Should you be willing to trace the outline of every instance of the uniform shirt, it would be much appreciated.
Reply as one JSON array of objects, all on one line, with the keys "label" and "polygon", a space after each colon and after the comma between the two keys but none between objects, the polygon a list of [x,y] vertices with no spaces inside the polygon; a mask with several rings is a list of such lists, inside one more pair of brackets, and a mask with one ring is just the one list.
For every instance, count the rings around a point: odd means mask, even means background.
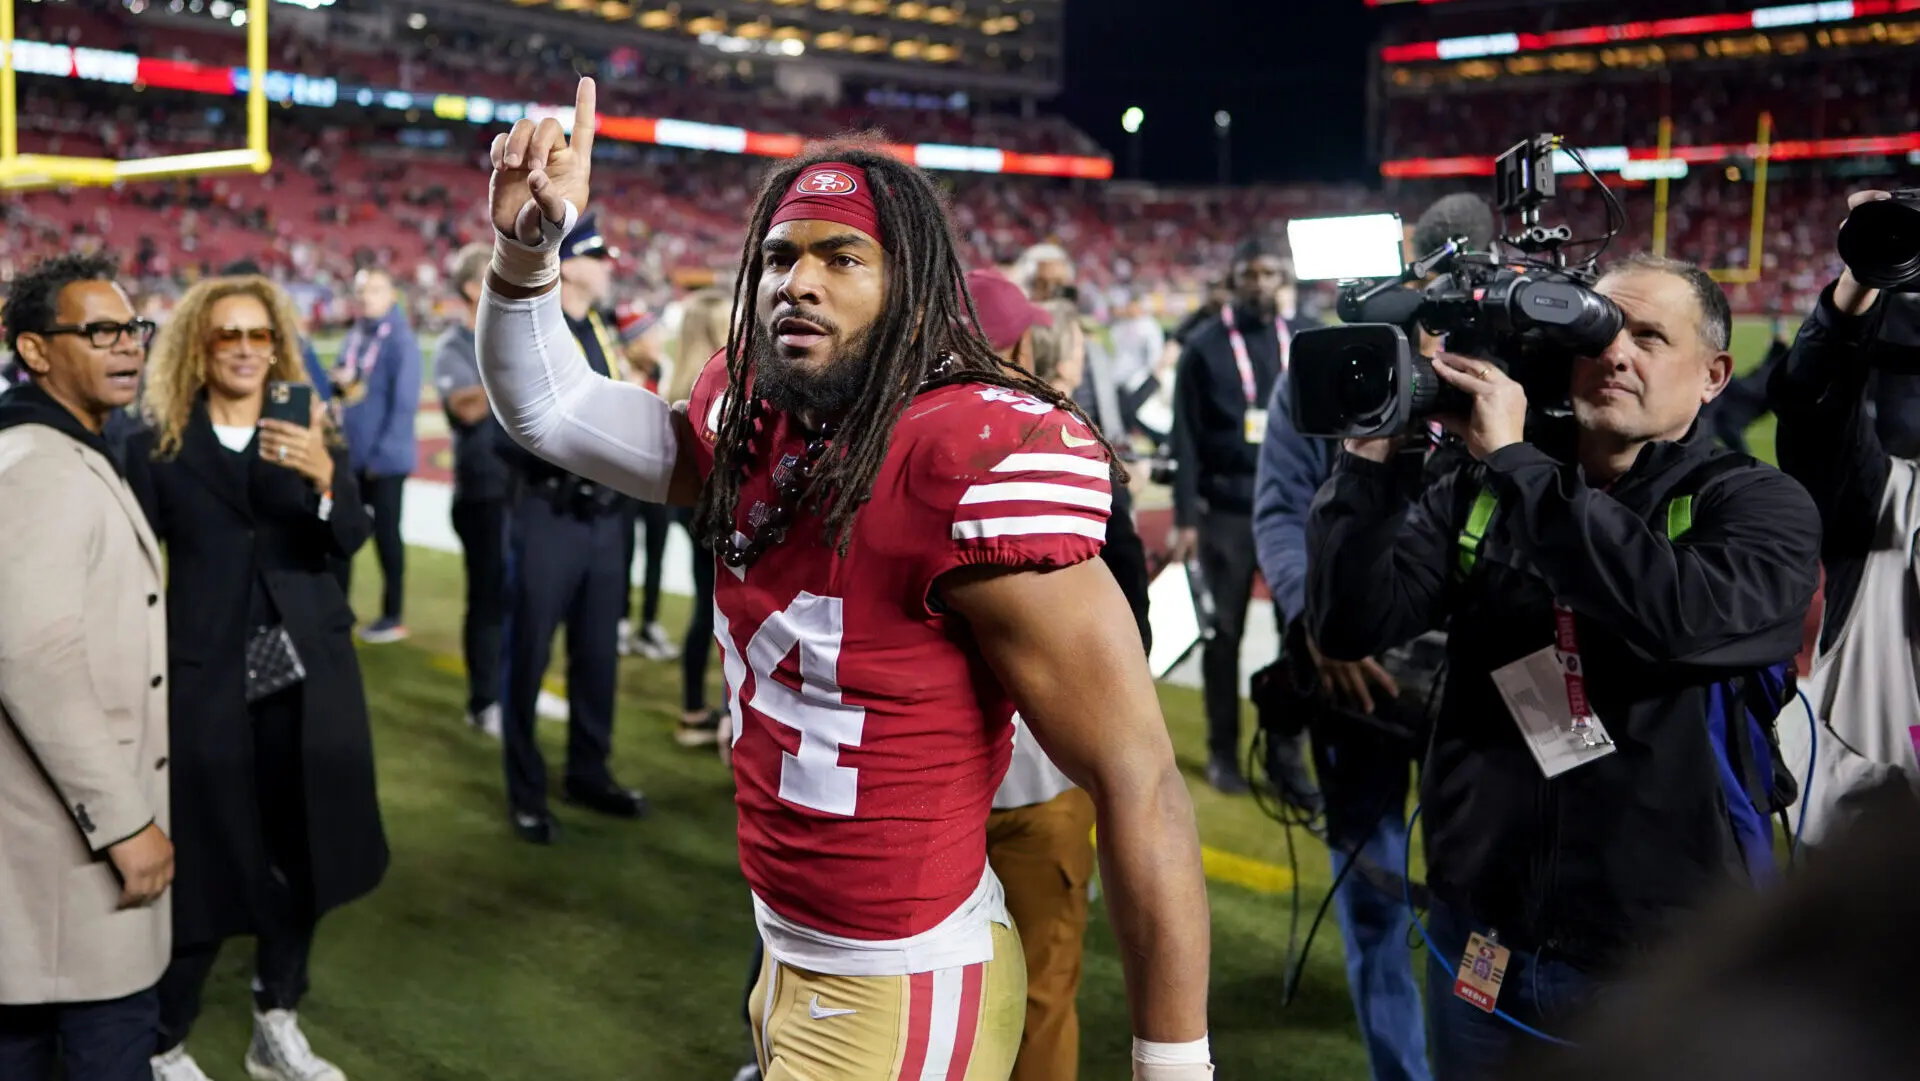
[{"label": "uniform shirt", "polygon": [[[741,860],[768,950],[786,964],[836,975],[900,975],[992,958],[991,922],[1008,922],[1000,889],[985,862],[985,827],[992,799],[1009,766],[1013,703],[987,667],[963,623],[943,613],[932,594],[941,575],[960,566],[1065,567],[1098,555],[1111,502],[1108,464],[1083,424],[1050,405],[1002,388],[963,384],[929,390],[904,409],[868,501],[859,512],[845,557],[824,536],[821,516],[798,512],[785,538],[743,571],[720,564],[715,587],[716,625],[733,717]],[[806,434],[783,414],[757,439],[735,513],[743,533],[776,502],[772,478],[800,465]],[[697,462],[709,474],[727,379],[724,365],[710,364],[695,385],[690,412],[698,430]]]},{"label": "uniform shirt", "polygon": [[[506,436],[490,412],[475,424],[465,424],[456,419],[450,409],[445,409],[452,438],[455,501],[496,500],[507,498],[509,488],[509,473],[498,451]],[[454,392],[481,384],[476,356],[474,332],[469,325],[455,324],[447,329],[437,341],[434,352],[433,375],[436,390],[444,403]]]}]

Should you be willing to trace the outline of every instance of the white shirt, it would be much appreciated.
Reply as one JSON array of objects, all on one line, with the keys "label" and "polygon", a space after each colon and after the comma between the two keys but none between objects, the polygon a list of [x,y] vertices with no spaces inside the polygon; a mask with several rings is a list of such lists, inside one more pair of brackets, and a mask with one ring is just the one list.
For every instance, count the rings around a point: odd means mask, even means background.
[{"label": "white shirt", "polygon": [[1022,718],[1016,713],[1014,717],[1013,756],[1008,772],[992,801],[993,810],[1005,810],[1037,805],[1051,800],[1076,786],[1058,768],[1045,753]]}]

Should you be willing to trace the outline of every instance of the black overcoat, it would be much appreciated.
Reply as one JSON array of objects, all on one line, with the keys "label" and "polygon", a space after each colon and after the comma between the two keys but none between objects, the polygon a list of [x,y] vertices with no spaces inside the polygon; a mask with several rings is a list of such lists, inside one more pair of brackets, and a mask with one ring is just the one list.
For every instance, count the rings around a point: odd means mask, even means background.
[{"label": "black overcoat", "polygon": [[243,686],[251,591],[256,574],[304,662],[301,760],[315,912],[322,913],[370,892],[384,875],[389,856],[376,795],[374,756],[364,689],[351,638],[353,615],[328,559],[349,559],[371,534],[371,523],[351,480],[343,449],[335,452],[331,515],[319,518],[319,494],[303,476],[261,459],[250,444],[242,471],[218,440],[203,404],[197,406],[174,458],[154,459],[154,433],[145,430],[129,439],[127,475],[167,553],[173,839],[176,856],[173,904],[176,944],[198,944],[255,931],[269,873],[256,794],[252,723]]}]

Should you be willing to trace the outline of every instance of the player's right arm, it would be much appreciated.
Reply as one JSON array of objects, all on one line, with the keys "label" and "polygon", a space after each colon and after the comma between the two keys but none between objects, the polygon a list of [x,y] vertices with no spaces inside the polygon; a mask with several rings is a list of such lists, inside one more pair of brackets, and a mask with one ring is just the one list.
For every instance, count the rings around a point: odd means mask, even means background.
[{"label": "player's right arm", "polygon": [[1123,595],[1103,561],[1093,559],[1055,570],[984,565],[959,568],[942,579],[940,596],[968,622],[978,646],[1049,757],[1091,796],[1096,808],[1099,855],[1108,907],[1120,943],[1135,1044],[1135,1078],[1153,1081],[1200,1081],[1211,1076],[1206,1009],[1210,950],[1209,909],[1193,807],[1175,757],[1143,651]]},{"label": "player's right arm", "polygon": [[1056,408],[1003,388],[964,390],[938,414],[946,429],[914,447],[924,465],[916,475],[915,497],[951,513],[929,568],[931,601],[965,622],[973,642],[1049,757],[1091,797],[1096,809],[1102,878],[1122,955],[1135,1044],[1135,1077],[1141,1081],[1202,1081],[1211,1076],[1206,1014],[1210,945],[1208,904],[1193,806],[1176,761],[1136,625],[1121,589],[1098,555],[1111,510],[1109,464],[1088,427]]},{"label": "player's right arm", "polygon": [[571,472],[646,501],[690,505],[697,499],[701,481],[692,449],[694,436],[685,414],[644,388],[595,374],[575,344],[560,305],[558,246],[587,205],[595,118],[595,86],[589,77],[580,81],[571,142],[556,119],[522,120],[493,140],[490,201],[495,250],[477,316],[476,349],[482,380],[498,420],[519,446]]}]

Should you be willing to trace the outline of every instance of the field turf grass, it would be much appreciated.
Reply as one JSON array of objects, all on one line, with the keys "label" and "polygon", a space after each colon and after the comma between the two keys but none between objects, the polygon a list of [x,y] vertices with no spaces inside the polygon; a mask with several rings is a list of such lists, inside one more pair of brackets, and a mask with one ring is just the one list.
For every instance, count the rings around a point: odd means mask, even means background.
[{"label": "field turf grass", "polygon": [[[641,823],[612,822],[556,805],[566,831],[561,843],[545,850],[514,841],[505,820],[498,745],[463,727],[464,682],[458,663],[461,581],[458,557],[415,549],[409,552],[407,642],[361,650],[376,739],[382,802],[393,853],[392,869],[376,893],[322,920],[302,1021],[318,1052],[336,1061],[354,1081],[726,1081],[749,1053],[739,1008],[752,927],[735,849],[730,781],[713,754],[681,750],[669,738],[678,708],[678,666],[623,660],[614,768],[622,779],[647,790],[655,811]],[[1213,934],[1211,1026],[1221,1077],[1347,1081],[1367,1075],[1346,989],[1339,937],[1330,920],[1319,935],[1294,1005],[1280,1007],[1291,895],[1210,882]],[[1163,686],[1161,700],[1197,805],[1204,842],[1226,853],[1284,867],[1288,853],[1282,832],[1247,800],[1217,797],[1202,781],[1204,726],[1197,692]],[[1129,1034],[1115,943],[1100,904],[1095,905],[1082,992],[1083,1077],[1097,1081],[1127,1077]],[[216,1081],[242,1081],[252,944],[235,941],[222,955],[189,1047]],[[1303,928],[1328,885],[1326,852],[1298,834]],[[1733,346],[1743,371],[1766,353],[1766,323],[1742,319]],[[357,609],[372,611],[379,576],[370,549],[361,554],[355,578]],[[541,742],[557,775],[564,726],[541,724]],[[1773,422],[1768,416],[1751,432],[1755,453],[1772,458]],[[668,597],[663,622],[677,634],[686,622],[686,601]],[[718,702],[718,663],[710,693]]]},{"label": "field turf grass", "polygon": [[[360,649],[377,747],[381,799],[393,853],[392,867],[378,891],[322,920],[302,1020],[318,1052],[336,1061],[354,1081],[725,1081],[750,1052],[739,1009],[753,929],[736,855],[730,782],[715,755],[678,748],[670,738],[678,707],[678,666],[627,658],[622,667],[614,766],[619,777],[648,791],[654,813],[639,823],[606,820],[556,804],[565,832],[560,844],[543,850],[514,840],[506,823],[498,745],[463,726],[464,682],[458,667],[459,557],[412,548],[408,554],[408,642]],[[1348,1079],[1365,1076],[1332,921],[1321,931],[1295,1005],[1279,1007],[1290,896],[1217,882],[1210,888],[1214,931],[1212,1029],[1222,1076]],[[1285,867],[1284,836],[1246,799],[1219,798],[1198,779],[1205,755],[1198,693],[1165,687],[1162,698],[1210,847]],[[1125,1078],[1130,1040],[1114,938],[1096,903],[1081,1000],[1086,1079]],[[235,941],[223,952],[189,1048],[216,1081],[239,1081],[247,1033],[251,942]],[[1302,838],[1303,926],[1328,884],[1326,853]],[[369,549],[355,568],[355,606],[364,613],[377,605],[378,572]],[[543,722],[541,743],[557,779],[565,727]],[[678,635],[686,620],[686,601],[668,596],[662,621]]]}]

